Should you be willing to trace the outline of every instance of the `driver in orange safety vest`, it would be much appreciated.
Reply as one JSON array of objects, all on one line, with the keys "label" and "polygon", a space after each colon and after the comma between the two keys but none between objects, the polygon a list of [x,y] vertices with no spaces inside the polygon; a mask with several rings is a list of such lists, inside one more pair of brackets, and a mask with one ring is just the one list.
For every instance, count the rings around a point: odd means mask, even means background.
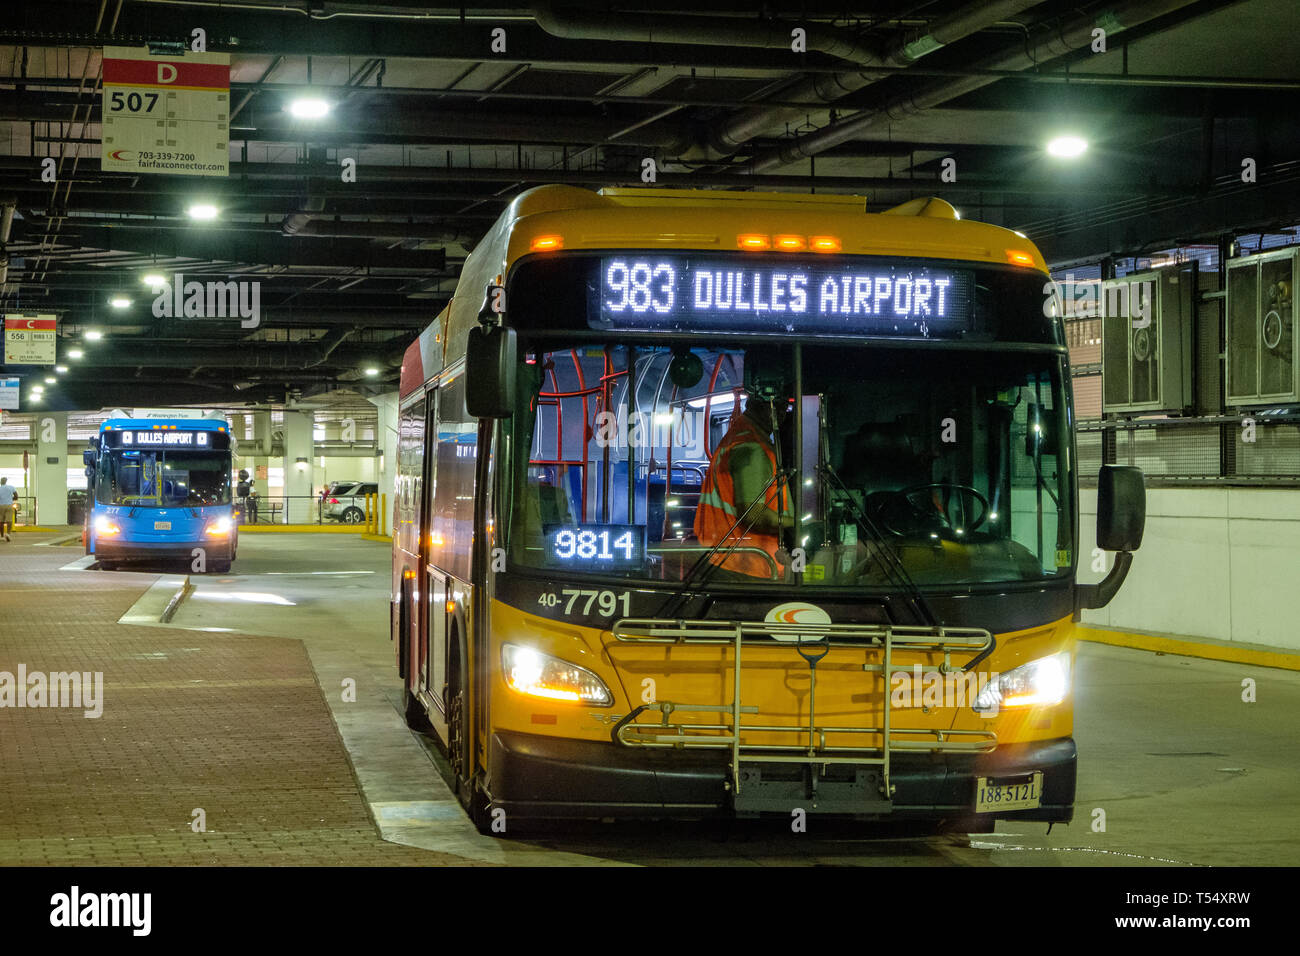
[{"label": "driver in orange safety vest", "polygon": [[[780,579],[783,575],[778,553],[781,545],[780,531],[794,527],[787,482],[769,484],[778,467],[771,434],[780,426],[772,421],[772,407],[766,400],[752,394],[747,397],[745,412],[733,415],[728,429],[715,451],[703,484],[694,522],[695,535],[704,547],[722,546],[709,560],[724,571],[765,580]],[[727,533],[750,505],[763,494],[766,486],[766,502],[755,506],[727,538]],[[784,418],[784,402],[782,398],[780,418]],[[771,561],[755,551],[765,552]]]}]

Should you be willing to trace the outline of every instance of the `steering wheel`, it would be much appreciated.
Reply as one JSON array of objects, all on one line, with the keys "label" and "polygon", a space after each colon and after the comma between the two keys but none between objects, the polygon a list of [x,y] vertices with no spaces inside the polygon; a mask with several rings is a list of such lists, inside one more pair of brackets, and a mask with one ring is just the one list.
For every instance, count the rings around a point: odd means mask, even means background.
[{"label": "steering wheel", "polygon": [[[989,502],[979,490],[971,486],[945,482],[936,482],[915,485],[894,493],[894,498],[905,502],[917,517],[941,520],[940,529],[950,531],[960,530],[964,533],[976,530],[984,524],[990,512]],[[936,490],[959,492],[954,502],[942,507],[936,505],[932,495],[920,496]],[[898,528],[890,519],[897,519],[898,515],[890,515],[886,509],[881,516],[885,529],[897,536],[906,536],[909,532]],[[970,498],[979,504],[978,513],[966,506]],[[957,520],[953,520],[952,504],[956,504]]]}]

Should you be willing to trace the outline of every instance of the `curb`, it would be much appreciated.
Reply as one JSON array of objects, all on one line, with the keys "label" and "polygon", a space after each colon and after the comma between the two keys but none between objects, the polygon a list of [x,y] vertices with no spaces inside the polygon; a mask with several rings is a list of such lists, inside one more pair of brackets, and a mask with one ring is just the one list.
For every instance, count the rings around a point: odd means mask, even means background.
[{"label": "curb", "polygon": [[364,525],[324,525],[308,524],[300,525],[288,524],[246,525],[241,523],[238,534],[255,533],[253,534],[272,533],[329,533],[360,534]]},{"label": "curb", "polygon": [[169,623],[180,606],[195,589],[188,574],[181,587],[171,599],[163,611],[159,619],[160,623]]},{"label": "curb", "polygon": [[1300,654],[1221,645],[1174,638],[1101,629],[1079,626],[1076,631],[1080,640],[1096,643],[1166,654],[1295,671],[1300,671]]}]

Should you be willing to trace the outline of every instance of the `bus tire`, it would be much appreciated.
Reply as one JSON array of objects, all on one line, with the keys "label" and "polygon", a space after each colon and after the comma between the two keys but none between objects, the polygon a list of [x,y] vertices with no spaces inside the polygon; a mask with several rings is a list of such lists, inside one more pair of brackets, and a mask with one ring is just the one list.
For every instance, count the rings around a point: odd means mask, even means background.
[{"label": "bus tire", "polygon": [[117,565],[115,562],[103,560],[99,560],[98,564],[100,570],[107,571],[113,571],[117,570]]},{"label": "bus tire", "polygon": [[482,835],[493,835],[487,803],[472,777],[466,777],[470,759],[470,742],[468,738],[468,718],[465,689],[467,685],[458,639],[453,635],[450,645],[452,649],[451,659],[448,664],[448,717],[447,758],[454,778],[456,794],[471,821]]},{"label": "bus tire", "polygon": [[213,562],[209,567],[208,572],[215,574],[226,574],[231,571],[232,561]]}]

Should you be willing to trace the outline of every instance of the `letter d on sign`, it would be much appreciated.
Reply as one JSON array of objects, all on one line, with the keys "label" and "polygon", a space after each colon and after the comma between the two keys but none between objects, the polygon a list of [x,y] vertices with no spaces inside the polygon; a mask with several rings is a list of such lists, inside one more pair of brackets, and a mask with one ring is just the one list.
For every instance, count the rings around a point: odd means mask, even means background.
[{"label": "letter d on sign", "polygon": [[161,84],[174,82],[178,74],[176,67],[171,64],[161,62],[158,66],[158,82]]}]

